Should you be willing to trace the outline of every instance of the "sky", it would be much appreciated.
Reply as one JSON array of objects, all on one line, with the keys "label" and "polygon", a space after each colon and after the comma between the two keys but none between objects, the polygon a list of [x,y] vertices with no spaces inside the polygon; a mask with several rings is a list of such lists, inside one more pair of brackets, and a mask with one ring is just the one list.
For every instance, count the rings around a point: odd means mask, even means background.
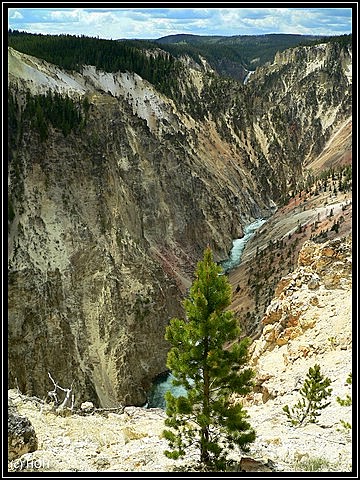
[{"label": "sky", "polygon": [[[270,33],[281,33],[323,35],[339,35],[351,33],[352,8],[264,8],[262,2],[259,7],[253,7],[256,3],[249,4],[253,8],[236,8],[239,3],[233,2],[226,8],[212,8],[210,2],[204,3],[205,8],[179,8],[177,3],[164,3],[156,5],[165,5],[169,8],[144,8],[146,2],[141,3],[141,7],[133,8],[87,8],[92,3],[71,3],[72,8],[66,7],[67,3],[54,3],[52,8],[43,8],[41,3],[39,8],[22,8],[26,3],[9,3],[3,2],[3,6],[7,11],[9,28],[32,33],[83,35],[108,39],[130,38],[145,39],[153,39],[168,35],[183,33],[202,35],[258,35]],[[120,6],[121,2],[105,4]],[[129,5],[140,5],[134,2]]]}]

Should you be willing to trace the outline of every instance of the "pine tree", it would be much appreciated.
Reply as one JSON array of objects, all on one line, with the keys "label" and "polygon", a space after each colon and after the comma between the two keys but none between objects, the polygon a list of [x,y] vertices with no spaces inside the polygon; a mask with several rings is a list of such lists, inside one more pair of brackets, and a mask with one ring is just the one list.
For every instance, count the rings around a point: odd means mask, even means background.
[{"label": "pine tree", "polygon": [[315,364],[313,368],[310,367],[303,385],[299,392],[302,397],[291,410],[288,405],[283,407],[283,410],[292,424],[294,426],[303,424],[305,420],[311,423],[316,423],[316,417],[320,415],[319,411],[327,407],[331,403],[329,402],[323,403],[327,397],[331,394],[332,390],[331,388],[327,388],[331,384],[331,380],[321,374],[319,365]]},{"label": "pine tree", "polygon": [[[341,397],[337,396],[336,401],[342,406],[351,406],[352,404],[352,397],[348,394],[346,394],[346,397],[342,399]],[[346,432],[348,432],[352,427],[350,423],[340,419],[340,422]],[[347,378],[346,380],[346,384],[351,385],[352,383],[352,373],[350,373]]]},{"label": "pine tree", "polygon": [[247,421],[248,415],[240,402],[234,403],[231,398],[233,393],[244,395],[251,390],[254,373],[250,368],[245,368],[248,358],[249,338],[239,339],[240,331],[233,313],[225,310],[231,303],[231,286],[226,276],[221,275],[223,269],[214,262],[211,248],[205,250],[203,260],[199,262],[195,273],[196,277],[184,302],[186,319],[173,318],[167,328],[165,338],[173,345],[168,354],[167,365],[175,378],[174,385],[181,385],[188,391],[186,396],[175,397],[168,391],[166,395],[167,408],[165,424],[173,430],[164,430],[164,436],[168,441],[172,450],[165,451],[165,455],[174,459],[185,456],[190,445],[194,445],[200,455],[200,464],[208,470],[212,468],[220,470],[225,468],[228,452],[238,446],[244,451],[248,451],[248,444],[255,440],[255,432]]}]

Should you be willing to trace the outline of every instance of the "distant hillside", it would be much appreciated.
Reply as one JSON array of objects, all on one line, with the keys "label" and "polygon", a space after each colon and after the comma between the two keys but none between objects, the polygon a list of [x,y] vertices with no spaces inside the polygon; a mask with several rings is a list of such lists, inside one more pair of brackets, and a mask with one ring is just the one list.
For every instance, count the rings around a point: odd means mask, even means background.
[{"label": "distant hillside", "polygon": [[[93,65],[108,72],[125,71],[135,72],[154,85],[165,95],[179,91],[175,79],[178,75],[180,66],[175,60],[181,56],[188,55],[201,65],[200,57],[205,58],[214,70],[220,75],[243,82],[249,71],[253,71],[258,67],[273,61],[276,53],[301,45],[310,45],[335,41],[339,43],[352,44],[352,35],[332,37],[324,37],[308,35],[284,34],[223,36],[205,36],[186,34],[169,35],[155,40],[108,40],[82,36],[68,35],[41,35],[9,30],[8,37],[8,45],[23,53],[38,57],[67,69],[80,71],[82,65]],[[165,52],[159,61],[159,47]]]},{"label": "distant hillside", "polygon": [[276,53],[296,46],[330,42],[334,41],[342,43],[351,44],[352,40],[352,35],[345,35],[334,37],[325,37],[309,35],[287,34],[248,35],[228,36],[205,36],[186,34],[178,34],[159,38],[154,42],[161,44],[161,48],[176,56],[186,54],[198,61],[199,55],[205,57],[214,69],[221,75],[228,76],[238,80],[243,81],[249,71],[254,70],[258,67],[273,61]]},{"label": "distant hillside", "polygon": [[156,40],[157,43],[161,44],[161,48],[168,51],[174,55],[187,54],[197,60],[199,54],[204,56],[218,73],[227,76],[243,81],[248,70],[255,70],[256,67],[261,66],[268,62],[272,62],[276,53],[295,46],[318,43],[322,37],[309,35],[285,34],[249,35],[227,36],[206,36],[183,34],[166,36]]}]

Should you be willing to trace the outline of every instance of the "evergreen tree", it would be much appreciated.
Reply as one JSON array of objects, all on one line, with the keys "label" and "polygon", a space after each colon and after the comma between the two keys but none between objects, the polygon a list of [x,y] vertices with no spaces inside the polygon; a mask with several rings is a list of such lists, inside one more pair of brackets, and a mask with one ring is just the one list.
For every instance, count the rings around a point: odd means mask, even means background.
[{"label": "evergreen tree", "polygon": [[[351,406],[352,404],[352,397],[348,394],[346,394],[346,397],[342,399],[341,397],[337,396],[336,401],[342,406]],[[346,432],[348,432],[352,427],[350,423],[340,419],[340,422]],[[352,383],[352,373],[350,373],[347,378],[346,380],[346,384],[351,385]]]},{"label": "evergreen tree", "polygon": [[283,409],[293,426],[304,424],[303,423],[306,419],[311,423],[316,423],[316,417],[320,415],[319,411],[327,407],[331,402],[323,403],[327,397],[331,394],[332,389],[327,387],[331,384],[331,380],[321,374],[319,365],[315,364],[313,368],[310,367],[303,385],[299,392],[302,397],[291,410],[287,404]]},{"label": "evergreen tree", "polygon": [[249,338],[239,340],[240,331],[233,313],[225,310],[231,303],[231,286],[226,276],[221,275],[223,269],[214,262],[211,248],[205,250],[203,260],[198,263],[195,279],[191,287],[188,298],[184,302],[186,319],[173,318],[167,328],[165,337],[173,345],[168,354],[167,365],[175,378],[174,385],[181,385],[188,391],[186,396],[175,397],[168,391],[166,395],[167,408],[165,424],[173,430],[164,430],[164,436],[168,441],[172,450],[165,451],[165,455],[175,459],[185,456],[190,445],[194,445],[200,454],[200,463],[207,469],[214,468],[220,470],[225,468],[228,452],[236,446],[248,451],[248,444],[255,440],[255,432],[247,421],[248,415],[240,402],[234,403],[231,398],[233,393],[244,395],[251,390],[254,373],[250,368],[245,368],[248,357]]}]

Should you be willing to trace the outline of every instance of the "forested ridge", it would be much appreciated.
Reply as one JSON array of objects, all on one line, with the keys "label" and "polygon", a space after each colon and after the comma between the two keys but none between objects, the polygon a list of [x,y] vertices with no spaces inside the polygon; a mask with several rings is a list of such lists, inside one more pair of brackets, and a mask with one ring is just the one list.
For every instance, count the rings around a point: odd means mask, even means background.
[{"label": "forested ridge", "polygon": [[[159,50],[157,46],[147,42],[139,42],[139,47],[135,47],[133,42],[126,42],[102,39],[91,37],[71,35],[43,35],[9,30],[8,37],[8,45],[18,51],[44,60],[66,70],[73,70],[81,72],[84,65],[92,65],[101,70],[108,72],[134,72],[151,83],[162,93],[170,97],[177,89],[177,81],[181,72],[181,63],[170,54]],[[142,47],[146,46],[146,50]]]},{"label": "forested ridge", "polygon": [[204,57],[215,71],[222,75],[240,80],[239,69],[244,73],[244,69],[253,70],[257,67],[273,60],[276,52],[300,46],[332,42],[348,45],[352,44],[352,34],[330,37],[284,34],[224,36],[172,35],[154,40],[106,40],[93,37],[70,35],[45,35],[9,30],[8,35],[9,45],[19,51],[45,60],[67,70],[75,70],[80,72],[84,65],[91,65],[108,72],[124,71],[134,72],[150,82],[161,92],[175,100],[178,89],[178,79],[182,71],[179,57],[186,55],[199,63],[200,57]]}]

